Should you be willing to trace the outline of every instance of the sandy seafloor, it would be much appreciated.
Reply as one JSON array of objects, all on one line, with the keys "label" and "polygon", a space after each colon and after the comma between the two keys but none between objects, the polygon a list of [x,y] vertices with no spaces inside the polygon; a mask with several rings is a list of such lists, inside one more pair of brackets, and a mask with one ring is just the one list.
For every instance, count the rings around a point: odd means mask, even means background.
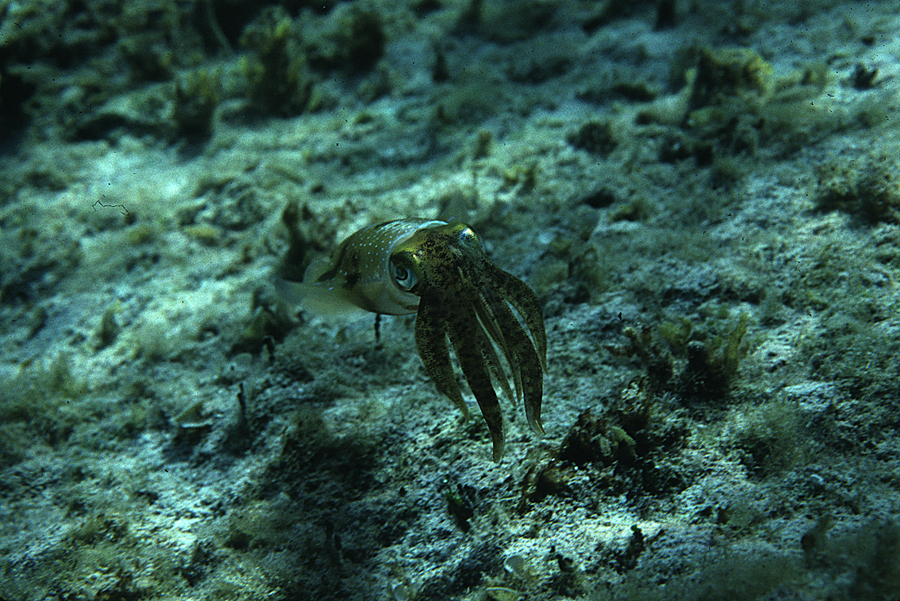
[{"label": "sandy seafloor", "polygon": [[[900,287],[900,178],[900,10],[896,2],[650,2],[398,0],[263,3],[236,0],[135,2],[3,0],[0,4],[0,254],[0,599],[129,601],[165,599],[624,600],[661,599],[900,600]],[[468,422],[428,378],[414,347],[413,317],[385,317],[376,343],[372,317],[334,323],[278,305],[274,278],[302,274],[304,264],[365,224],[411,216],[463,220],[480,234],[493,261],[533,286],[545,313],[549,349],[543,401],[544,437],[529,432],[522,409],[503,402],[508,442],[503,461],[492,463],[488,431],[471,396]]]}]

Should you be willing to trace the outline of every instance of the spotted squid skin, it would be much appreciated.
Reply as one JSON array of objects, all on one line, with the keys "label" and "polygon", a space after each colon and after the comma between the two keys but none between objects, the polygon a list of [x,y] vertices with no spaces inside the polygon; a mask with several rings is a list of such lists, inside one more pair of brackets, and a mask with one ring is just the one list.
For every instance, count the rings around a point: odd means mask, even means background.
[{"label": "spotted squid skin", "polygon": [[392,315],[403,315],[415,313],[420,299],[415,295],[398,288],[390,272],[389,258],[395,246],[402,242],[421,228],[445,223],[439,221],[420,219],[405,219],[368,226],[356,232],[344,240],[330,256],[313,262],[308,268],[298,291],[300,304],[316,313],[328,314],[353,312],[354,307],[376,313]]}]

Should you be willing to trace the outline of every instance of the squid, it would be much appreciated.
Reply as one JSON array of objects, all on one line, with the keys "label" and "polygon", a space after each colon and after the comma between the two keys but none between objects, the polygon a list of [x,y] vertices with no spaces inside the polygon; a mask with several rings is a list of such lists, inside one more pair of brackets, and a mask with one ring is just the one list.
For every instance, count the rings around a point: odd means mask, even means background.
[{"label": "squid", "polygon": [[496,266],[486,254],[479,236],[465,223],[409,218],[374,225],[361,229],[340,243],[332,255],[312,262],[293,296],[306,309],[322,314],[339,313],[354,309],[389,315],[416,314],[414,330],[416,346],[426,372],[441,393],[450,399],[468,419],[469,413],[452,365],[450,351],[454,352],[463,375],[482,412],[492,439],[493,461],[500,462],[505,450],[504,424],[495,383],[510,402],[522,404],[529,427],[537,434],[543,434],[541,409],[547,346],[542,310],[536,294],[525,282]]}]

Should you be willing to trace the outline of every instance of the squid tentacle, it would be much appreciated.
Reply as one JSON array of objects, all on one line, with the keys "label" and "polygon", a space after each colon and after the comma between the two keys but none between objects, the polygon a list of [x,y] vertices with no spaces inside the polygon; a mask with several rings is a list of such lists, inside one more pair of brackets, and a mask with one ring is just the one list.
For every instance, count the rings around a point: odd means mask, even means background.
[{"label": "squid tentacle", "polygon": [[418,351],[426,371],[441,393],[448,397],[464,414],[465,419],[469,419],[469,411],[464,401],[452,367],[447,340],[447,333],[441,318],[439,306],[430,299],[422,298],[415,322],[415,339]]},{"label": "squid tentacle", "polygon": [[[481,316],[476,312],[480,328],[476,328],[483,357],[494,379],[500,386],[506,398],[512,406],[516,406],[516,399],[509,385],[508,361],[505,368],[496,350],[497,344],[487,332],[487,328],[484,327]],[[513,371],[510,367],[509,371]]]},{"label": "squid tentacle", "polygon": [[[499,303],[489,292],[482,292],[473,296],[471,303],[475,310],[479,323],[486,332],[490,339],[494,341],[501,351],[505,360],[514,384],[516,402],[522,402],[522,389],[521,374],[507,339],[496,316],[496,312],[493,308]],[[507,373],[501,370],[502,376],[497,378],[505,389],[509,388]],[[510,390],[510,399],[512,399]]]},{"label": "squid tentacle", "polygon": [[500,329],[508,340],[511,353],[510,363],[515,366],[513,370],[520,377],[524,401],[524,406],[527,420],[532,430],[539,434],[544,434],[540,416],[543,382],[540,360],[537,351],[518,320],[506,302],[494,304],[493,311]]},{"label": "squid tentacle", "polygon": [[507,301],[521,314],[531,334],[543,372],[547,370],[546,363],[547,343],[542,311],[536,295],[526,283],[489,262],[485,267],[488,278]]},{"label": "squid tentacle", "polygon": [[502,415],[498,399],[494,390],[488,368],[484,362],[476,330],[466,327],[467,323],[473,323],[477,318],[471,307],[457,306],[448,331],[450,340],[456,352],[462,371],[481,410],[492,438],[493,458],[495,462],[501,459],[504,451],[505,443]]}]

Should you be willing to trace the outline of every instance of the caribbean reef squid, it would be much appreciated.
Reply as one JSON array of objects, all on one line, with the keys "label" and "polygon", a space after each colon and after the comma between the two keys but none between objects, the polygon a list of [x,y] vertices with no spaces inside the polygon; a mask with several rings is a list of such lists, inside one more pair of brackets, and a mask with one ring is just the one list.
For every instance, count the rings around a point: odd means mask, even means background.
[{"label": "caribbean reef squid", "polygon": [[410,218],[373,225],[360,230],[343,240],[331,256],[311,263],[298,290],[300,303],[314,312],[330,313],[354,306],[377,314],[400,315],[416,313],[414,332],[416,345],[426,371],[441,393],[447,396],[468,418],[468,412],[451,363],[450,348],[455,352],[461,371],[484,416],[492,439],[494,462],[502,458],[505,441],[503,420],[494,381],[512,403],[514,388],[516,401],[523,402],[526,419],[534,433],[542,434],[541,408],[547,344],[541,307],[534,291],[521,280],[496,266],[486,255],[480,237],[466,223]]}]

